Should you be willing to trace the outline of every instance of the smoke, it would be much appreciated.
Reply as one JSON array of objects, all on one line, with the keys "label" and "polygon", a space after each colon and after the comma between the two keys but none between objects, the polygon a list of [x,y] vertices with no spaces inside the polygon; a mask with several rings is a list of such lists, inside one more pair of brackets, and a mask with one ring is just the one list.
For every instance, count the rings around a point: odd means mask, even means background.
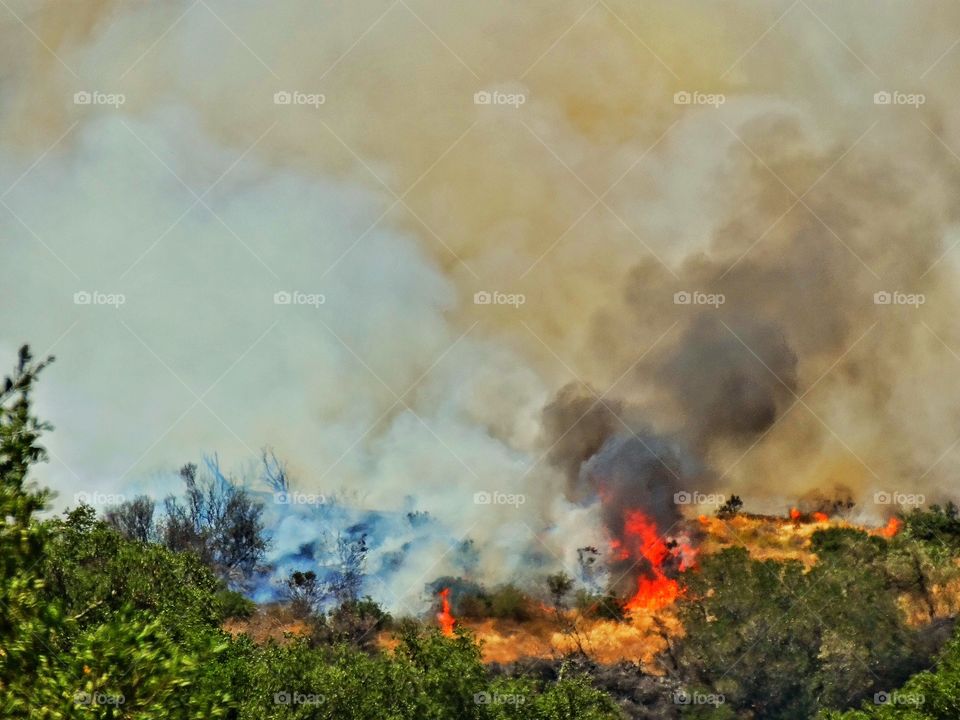
[{"label": "smoke", "polygon": [[[277,536],[276,558],[295,556],[313,524],[370,522],[379,579],[407,603],[437,574],[471,572],[492,581],[576,561],[576,550],[617,529],[611,507],[638,502],[668,527],[678,511],[669,499],[677,489],[736,492],[758,509],[778,509],[817,488],[843,487],[867,517],[885,513],[869,501],[877,490],[947,495],[957,470],[959,332],[954,322],[960,138],[955,92],[960,50],[951,49],[960,9],[935,3],[766,6],[743,2],[643,4],[381,2],[263,4],[221,1],[143,3],[10,1],[0,20],[0,182],[0,347],[8,357],[21,340],[59,355],[39,398],[58,427],[46,476],[68,506],[76,492],[167,492],[179,465],[214,449],[235,468],[272,445],[306,492],[351,494],[358,515],[299,519]],[[121,307],[73,304],[74,292],[125,296]],[[74,104],[76,92],[123,94],[122,105]],[[480,561],[468,571],[455,563],[461,540],[474,539]],[[277,92],[323,95],[323,104],[275,104]],[[523,295],[523,304],[475,304],[477,292]],[[523,104],[474,104],[482,91],[524,97]],[[524,496],[524,504],[476,503],[476,493]],[[278,291],[324,299],[313,304],[274,304]],[[428,512],[432,522],[414,529],[404,518],[409,511]]]}]

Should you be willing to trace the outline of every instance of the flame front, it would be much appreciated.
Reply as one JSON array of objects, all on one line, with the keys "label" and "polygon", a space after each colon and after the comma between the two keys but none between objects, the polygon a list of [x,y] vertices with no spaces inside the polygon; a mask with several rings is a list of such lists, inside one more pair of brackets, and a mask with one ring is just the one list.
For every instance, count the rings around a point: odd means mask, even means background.
[{"label": "flame front", "polygon": [[894,537],[900,531],[902,524],[901,520],[895,516],[890,518],[885,526],[879,529],[878,533],[881,537],[890,538]]},{"label": "flame front", "polygon": [[671,557],[679,558],[679,569],[683,570],[693,566],[695,562],[696,550],[684,543],[680,543],[671,549],[664,538],[660,535],[654,522],[640,511],[635,510],[628,513],[624,525],[624,540],[613,540],[611,545],[617,559],[646,559],[648,566],[647,573],[639,578],[637,591],[626,603],[626,609],[633,611],[638,610],[655,611],[673,603],[681,592],[677,582],[664,573],[664,562]]},{"label": "flame front", "polygon": [[455,619],[451,611],[450,596],[450,588],[443,588],[439,593],[441,601],[441,611],[436,615],[442,631],[445,636],[453,636],[454,632]]}]

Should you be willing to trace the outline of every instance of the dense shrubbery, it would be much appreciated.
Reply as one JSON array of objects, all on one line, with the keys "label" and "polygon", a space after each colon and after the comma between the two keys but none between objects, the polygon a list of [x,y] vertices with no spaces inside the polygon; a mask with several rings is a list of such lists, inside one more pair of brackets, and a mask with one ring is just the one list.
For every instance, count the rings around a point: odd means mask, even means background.
[{"label": "dense shrubbery", "polygon": [[265,553],[267,542],[261,517],[263,509],[246,490],[230,480],[221,471],[216,457],[206,460],[206,477],[199,474],[196,464],[186,464],[179,470],[184,486],[184,497],[168,496],[163,502],[163,512],[157,515],[154,501],[145,496],[139,496],[111,509],[106,515],[106,522],[126,538],[143,542],[156,542],[173,551],[192,553],[233,587],[239,588],[250,578]]},{"label": "dense shrubbery", "polygon": [[459,578],[442,578],[433,583],[435,593],[442,587],[453,587],[453,604],[455,615],[467,618],[492,618],[504,620],[525,621],[534,615],[534,600],[515,585],[510,583],[487,589],[475,583],[467,582]]},{"label": "dense shrubbery", "polygon": [[960,636],[950,641],[941,654],[935,670],[921,672],[910,678],[902,687],[886,689],[864,702],[862,710],[824,713],[823,720],[956,720],[960,715]]},{"label": "dense shrubbery", "polygon": [[939,641],[937,635],[909,627],[898,599],[905,598],[933,613],[932,587],[956,575],[956,556],[944,551],[942,537],[910,532],[913,527],[943,526],[943,509],[935,508],[910,514],[903,533],[889,541],[852,528],[833,528],[816,531],[810,544],[819,559],[809,571],[796,561],[753,560],[743,548],[732,548],[704,558],[698,571],[687,575],[687,595],[680,607],[687,638],[680,643],[677,654],[682,675],[725,696],[727,705],[749,717],[793,719],[813,717],[821,709],[848,708],[903,683],[910,674],[927,667]]}]

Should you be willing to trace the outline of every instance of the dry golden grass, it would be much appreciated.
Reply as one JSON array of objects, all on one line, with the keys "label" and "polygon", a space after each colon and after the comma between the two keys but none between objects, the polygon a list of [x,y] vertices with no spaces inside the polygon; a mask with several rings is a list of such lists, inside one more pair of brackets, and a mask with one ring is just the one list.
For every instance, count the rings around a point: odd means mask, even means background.
[{"label": "dry golden grass", "polygon": [[[572,611],[559,616],[542,605],[532,618],[523,622],[493,619],[457,619],[458,625],[471,631],[480,642],[484,661],[506,663],[529,657],[557,657],[581,650],[598,662],[613,663],[625,660],[642,664],[650,672],[657,673],[656,658],[665,648],[669,638],[683,633],[672,607],[653,612],[636,612],[625,622],[589,618]],[[797,518],[741,515],[727,521],[704,516],[694,521],[702,534],[699,547],[701,556],[718,552],[726,547],[744,546],[755,559],[796,560],[809,569],[817,560],[809,548],[812,534],[825,527],[855,527],[882,534],[882,528],[864,528],[839,518],[822,519],[804,515]],[[283,604],[260,606],[251,618],[229,620],[224,628],[233,634],[248,633],[256,642],[279,641],[308,632],[305,624]],[[952,616],[960,612],[960,578],[953,578],[932,589],[936,617]],[[910,624],[921,625],[930,621],[929,607],[917,598],[905,597],[899,599]],[[378,645],[385,650],[396,648],[397,640],[389,631],[378,635]]]}]

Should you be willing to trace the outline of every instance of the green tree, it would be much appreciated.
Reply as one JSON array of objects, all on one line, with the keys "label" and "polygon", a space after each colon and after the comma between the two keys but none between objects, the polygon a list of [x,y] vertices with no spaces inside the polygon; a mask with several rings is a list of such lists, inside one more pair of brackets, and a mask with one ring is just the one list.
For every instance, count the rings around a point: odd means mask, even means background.
[{"label": "green tree", "polygon": [[[52,360],[34,363],[28,348],[23,347],[13,374],[5,379],[0,396],[0,717],[53,719],[81,717],[180,720],[223,717],[224,694],[216,693],[200,696],[187,692],[199,669],[220,651],[215,635],[195,636],[191,645],[183,644],[171,635],[162,617],[150,617],[127,602],[105,617],[94,619],[95,611],[106,598],[103,594],[84,610],[71,615],[67,610],[95,597],[104,579],[92,576],[80,579],[67,572],[59,589],[70,588],[75,594],[60,595],[45,584],[44,573],[50,569],[50,552],[62,538],[54,536],[64,529],[55,523],[38,523],[35,514],[44,508],[49,494],[33,488],[29,476],[34,465],[47,457],[39,442],[42,432],[51,428],[32,414],[31,392],[39,372]],[[81,532],[96,526],[89,510],[81,509],[68,520]]]},{"label": "green tree", "polygon": [[828,711],[821,715],[822,720],[954,720],[960,716],[960,635],[955,634],[954,638],[942,649],[935,669],[920,672],[912,676],[898,689],[888,688],[863,702],[861,709],[844,712]]}]

